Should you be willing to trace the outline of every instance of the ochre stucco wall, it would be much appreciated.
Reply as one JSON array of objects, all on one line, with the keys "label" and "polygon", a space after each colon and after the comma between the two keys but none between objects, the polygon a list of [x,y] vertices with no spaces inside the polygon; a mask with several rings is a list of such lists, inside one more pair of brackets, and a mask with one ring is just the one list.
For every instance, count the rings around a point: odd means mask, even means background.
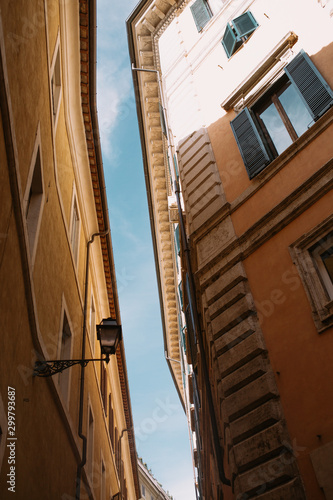
[{"label": "ochre stucco wall", "polygon": [[[319,486],[310,458],[311,451],[333,440],[333,401],[332,396],[333,362],[333,332],[331,327],[319,334],[314,323],[310,303],[299,274],[289,251],[289,246],[332,214],[333,196],[331,190],[307,207],[300,215],[278,228],[278,232],[257,248],[253,248],[243,262],[277,384],[291,440],[308,497],[312,499],[323,499],[324,495]],[[290,194],[294,192],[333,157],[332,135],[333,125],[329,125],[299,151],[295,149],[293,155],[279,170],[263,183],[266,175],[265,170],[251,181],[249,179],[229,124],[235,115],[232,111],[208,128],[226,199],[231,205],[231,218],[237,238],[255,238],[248,231],[260,220],[269,219],[268,214]],[[313,57],[313,61],[333,88],[333,70],[331,64],[333,49],[332,44]]]},{"label": "ochre stucco wall", "polygon": [[[4,103],[9,105],[10,126],[6,128],[7,136],[12,136],[16,158],[8,165],[4,137],[0,113],[0,308],[1,324],[0,347],[0,397],[7,408],[7,385],[16,388],[16,498],[74,498],[77,466],[81,461],[82,441],[78,436],[80,366],[71,367],[68,406],[59,390],[57,377],[46,379],[33,377],[32,372],[37,355],[51,359],[58,359],[64,307],[70,324],[73,344],[72,359],[80,359],[81,353],[87,240],[98,228],[81,107],[75,110],[83,125],[69,140],[69,114],[65,115],[65,104],[62,96],[56,128],[53,122],[50,85],[50,69],[58,35],[64,36],[60,28],[60,12],[66,13],[67,30],[79,33],[79,3],[45,2],[47,14],[45,23],[44,3],[37,0],[2,1],[0,16],[3,32],[1,57],[8,93],[1,102],[1,113]],[[93,408],[94,418],[94,477],[91,483],[96,498],[100,498],[102,455],[106,469],[106,498],[118,493],[119,485],[108,428],[108,413],[102,407],[100,388],[100,363],[86,367],[86,385],[84,395],[83,434],[87,433],[88,397]],[[23,202],[34,148],[39,135],[43,184],[43,196],[39,232],[36,238],[36,250],[33,261],[27,247],[27,232]],[[102,252],[98,251],[99,237],[91,254],[88,290],[87,337],[89,333],[90,298],[93,285],[96,311],[96,324],[109,315]],[[117,360],[114,355],[107,368],[107,401],[111,392],[116,422],[120,435],[126,424]],[[77,267],[72,258],[69,234],[74,181],[77,185],[77,194],[80,213],[80,235]],[[122,441],[129,498],[134,500],[135,490],[131,460],[126,435]],[[1,469],[0,484],[0,498],[7,498],[8,451],[6,449]],[[18,185],[18,198],[12,197],[9,175]],[[79,69],[80,46],[77,38],[74,52],[76,58],[74,62]],[[62,53],[62,92],[65,92],[64,80],[66,67]],[[75,154],[80,154],[80,163],[75,175]],[[100,349],[95,339],[95,357],[100,358]],[[81,176],[85,175],[84,189],[79,190]],[[87,338],[86,358],[92,358]],[[80,73],[75,82],[80,93]],[[71,82],[67,78],[67,92]]]}]

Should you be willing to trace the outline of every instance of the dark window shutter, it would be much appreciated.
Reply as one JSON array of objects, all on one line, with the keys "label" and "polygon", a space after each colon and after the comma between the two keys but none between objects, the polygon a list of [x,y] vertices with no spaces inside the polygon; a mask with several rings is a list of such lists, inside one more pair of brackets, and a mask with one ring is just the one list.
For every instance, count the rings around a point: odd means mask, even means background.
[{"label": "dark window shutter", "polygon": [[192,315],[190,309],[190,305],[186,308],[185,314],[187,330],[188,350],[190,355],[191,363],[195,368],[197,364],[197,350],[196,341],[195,330],[194,328]]},{"label": "dark window shutter", "polygon": [[179,299],[180,303],[181,311],[183,308],[183,297],[182,286],[182,282],[180,282],[178,286]]},{"label": "dark window shutter", "polygon": [[333,94],[332,90],[316,68],[307,54],[303,50],[285,67],[285,71],[289,78],[295,86],[309,110],[315,121],[317,119],[326,112],[333,103]]},{"label": "dark window shutter", "polygon": [[237,142],[240,151],[250,179],[254,177],[258,173],[270,162],[270,158],[249,111],[247,108],[243,109],[230,124]]},{"label": "dark window shutter", "polygon": [[227,24],[224,35],[223,34],[222,44],[226,52],[228,58],[230,58],[233,53],[234,53],[236,46],[236,45],[239,40],[235,34],[233,30],[229,24]]},{"label": "dark window shutter", "polygon": [[212,16],[211,12],[207,3],[205,0],[196,0],[192,6],[190,7],[191,9],[192,14],[198,30],[200,32],[209,21]]},{"label": "dark window shutter", "polygon": [[174,164],[177,180],[179,180],[179,174],[177,161],[176,154],[174,154],[173,157]]},{"label": "dark window shutter", "polygon": [[247,36],[251,34],[258,26],[258,24],[250,11],[249,11],[232,20],[232,22],[238,36],[241,37]]},{"label": "dark window shutter", "polygon": [[180,253],[180,239],[179,224],[178,224],[175,229],[174,234],[175,242],[176,252],[178,256]]},{"label": "dark window shutter", "polygon": [[162,130],[163,134],[167,137],[167,131],[165,119],[164,112],[162,105],[159,102],[159,109],[161,125]]}]

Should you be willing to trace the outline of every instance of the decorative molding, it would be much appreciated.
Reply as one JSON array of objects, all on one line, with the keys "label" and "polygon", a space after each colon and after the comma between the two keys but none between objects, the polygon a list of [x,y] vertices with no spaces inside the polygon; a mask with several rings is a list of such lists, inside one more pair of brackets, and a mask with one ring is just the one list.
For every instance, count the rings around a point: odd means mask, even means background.
[{"label": "decorative molding", "polygon": [[[274,80],[279,77],[287,63],[289,58],[292,54],[291,49],[298,39],[297,35],[293,32],[289,32],[257,66],[245,80],[221,103],[221,107],[226,111],[232,108],[239,110],[249,105],[261,95]],[[263,85],[262,79],[272,70],[274,70],[273,74],[269,74],[269,81]],[[253,94],[249,95],[254,88],[259,87]]]},{"label": "decorative molding", "polygon": [[[206,262],[201,262],[198,266],[197,275],[201,282],[201,286],[205,288],[212,281],[224,272],[232,267],[234,263],[238,262],[249,256],[275,234],[285,227],[298,217],[317,201],[332,189],[333,183],[332,166],[333,168],[333,158],[323,166],[318,171],[254,224],[239,237],[234,239],[227,245],[223,248],[219,248],[215,256],[211,258]],[[228,257],[228,261],[222,268],[220,260],[222,254]],[[206,274],[206,283],[201,281]],[[194,238],[195,243],[198,244],[197,238]],[[208,227],[205,234],[208,234]]]},{"label": "decorative molding", "polygon": [[331,216],[290,245],[289,250],[291,254],[293,261],[297,268],[303,283],[311,305],[314,321],[319,333],[320,333],[333,326],[333,300],[329,297],[313,258],[310,253],[310,248],[314,246],[320,239],[332,230],[333,224],[333,216]]}]

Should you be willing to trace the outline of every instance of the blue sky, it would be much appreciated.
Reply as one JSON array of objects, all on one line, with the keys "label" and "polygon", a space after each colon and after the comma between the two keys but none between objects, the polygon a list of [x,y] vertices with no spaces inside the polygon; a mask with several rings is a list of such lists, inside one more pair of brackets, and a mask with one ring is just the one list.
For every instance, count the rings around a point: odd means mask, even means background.
[{"label": "blue sky", "polygon": [[114,253],[132,406],[138,453],[151,469],[155,477],[176,500],[191,500],[195,499],[187,422],[164,357],[163,340],[160,312],[143,170],[142,159],[127,42],[125,21],[136,5],[137,0],[124,0],[117,2],[106,0],[97,0],[98,19],[97,88],[98,113]]}]

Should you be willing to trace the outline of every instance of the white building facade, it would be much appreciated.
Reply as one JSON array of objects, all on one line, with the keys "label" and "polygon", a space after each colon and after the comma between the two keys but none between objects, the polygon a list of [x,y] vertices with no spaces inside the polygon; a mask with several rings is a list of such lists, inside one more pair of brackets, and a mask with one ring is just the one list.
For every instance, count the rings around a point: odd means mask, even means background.
[{"label": "white building facade", "polygon": [[[302,439],[288,422],[290,402],[280,388],[273,362],[268,360],[266,344],[270,330],[262,322],[260,309],[246,283],[251,283],[251,263],[245,259],[255,251],[262,236],[254,218],[263,211],[261,223],[276,210],[279,189],[277,178],[282,167],[331,125],[333,96],[332,86],[333,76],[329,62],[332,42],[333,2],[302,1],[226,0],[150,0],[140,2],[127,21],[129,44],[141,137],[164,331],[165,353],[175,384],[188,416],[197,498],[263,498],[323,498],[321,488],[328,499],[330,488],[327,470],[323,475],[311,444],[307,445],[306,459],[299,452]],[[322,164],[328,165],[333,151],[325,144]],[[302,184],[302,165],[290,175]],[[290,188],[286,180],[283,203],[296,209],[285,195]],[[274,176],[277,185],[265,193],[264,188]],[[251,202],[257,192],[263,193],[263,200],[257,201]],[[323,329],[332,325],[325,316]],[[274,360],[274,350],[280,348],[273,346],[270,354]]]}]

